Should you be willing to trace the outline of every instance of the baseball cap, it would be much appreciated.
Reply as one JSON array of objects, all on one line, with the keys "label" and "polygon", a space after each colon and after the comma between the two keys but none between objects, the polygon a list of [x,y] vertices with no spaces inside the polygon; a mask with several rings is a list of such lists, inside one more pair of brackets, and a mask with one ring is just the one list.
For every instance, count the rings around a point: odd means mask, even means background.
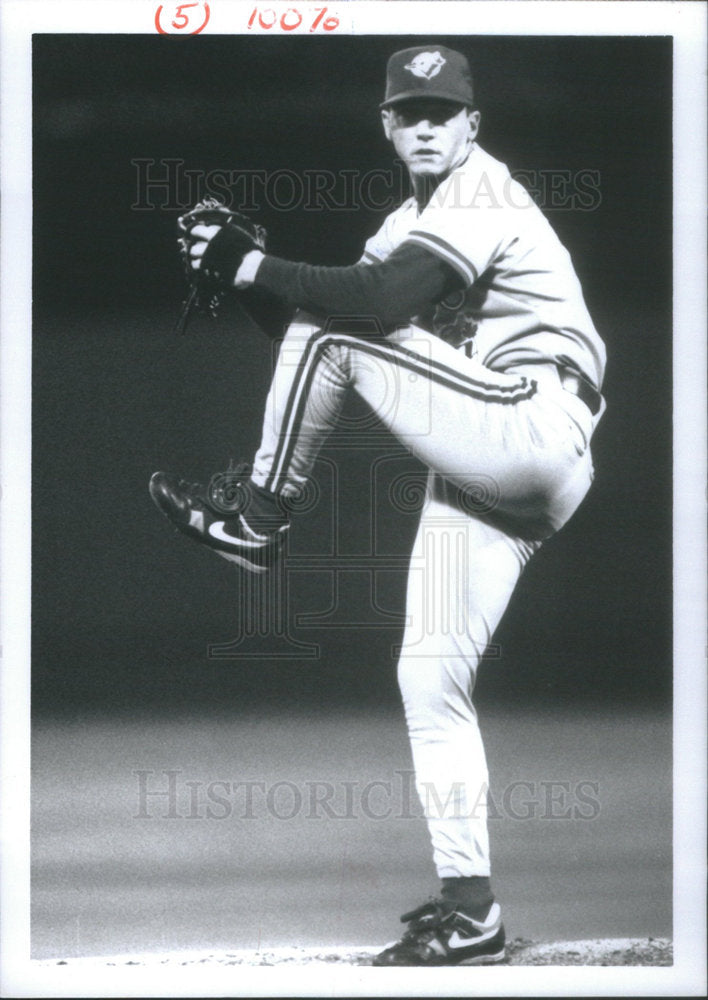
[{"label": "baseball cap", "polygon": [[438,45],[427,45],[398,51],[389,58],[387,68],[387,79],[385,99],[380,106],[384,108],[403,101],[421,97],[439,98],[470,106],[474,104],[472,75],[467,58],[457,51]]}]

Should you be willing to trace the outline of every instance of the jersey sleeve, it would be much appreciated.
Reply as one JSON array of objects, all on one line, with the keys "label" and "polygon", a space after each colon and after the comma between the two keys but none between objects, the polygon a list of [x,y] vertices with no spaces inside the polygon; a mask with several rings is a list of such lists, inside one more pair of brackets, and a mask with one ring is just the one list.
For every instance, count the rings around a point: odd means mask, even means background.
[{"label": "jersey sleeve", "polygon": [[438,256],[456,270],[468,287],[496,260],[500,260],[516,238],[524,223],[523,213],[525,205],[524,201],[512,202],[505,191],[504,178],[483,173],[476,177],[452,175],[449,184],[441,185],[407,234],[405,242],[420,245]]},{"label": "jersey sleeve", "polygon": [[374,264],[382,262],[385,258],[385,255],[380,255],[375,251],[379,248],[375,246],[371,246],[373,237],[366,242],[364,250],[358,264]]},{"label": "jersey sleeve", "polygon": [[368,264],[380,263],[386,259],[392,251],[393,247],[387,231],[387,223],[385,222],[379,231],[367,240],[361,257],[359,263]]},{"label": "jersey sleeve", "polygon": [[366,241],[365,247],[359,263],[369,264],[380,263],[387,259],[394,250],[400,245],[401,239],[397,234],[400,230],[403,215],[410,206],[412,199],[410,199],[393,212],[387,216],[380,228],[375,234]]}]

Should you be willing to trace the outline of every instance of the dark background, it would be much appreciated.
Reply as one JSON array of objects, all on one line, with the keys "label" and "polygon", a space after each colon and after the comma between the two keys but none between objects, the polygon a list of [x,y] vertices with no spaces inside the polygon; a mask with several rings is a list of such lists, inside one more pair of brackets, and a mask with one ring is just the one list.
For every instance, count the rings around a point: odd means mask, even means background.
[{"label": "dark background", "polygon": [[[281,658],[269,636],[243,639],[237,659],[209,657],[206,646],[242,637],[247,583],[225,563],[173,534],[148,499],[147,479],[159,467],[201,480],[255,449],[271,365],[269,344],[230,308],[214,326],[200,320],[183,340],[170,332],[184,291],[173,239],[179,206],[137,210],[137,159],[180,158],[192,170],[367,170],[394,165],[377,119],[387,56],[421,39],[403,37],[276,37],[34,36],[33,707],[37,714],[189,709],[198,704],[228,711],[260,705],[396,705],[393,645],[400,628],[298,628],[297,640],[320,645],[316,658]],[[480,701],[560,705],[668,703],[671,680],[671,39],[434,37],[471,54],[478,82],[482,146],[514,168],[600,172],[601,204],[595,211],[549,211],[548,216],[573,255],[591,312],[608,348],[607,411],[595,438],[596,481],[590,495],[569,525],[540,551],[526,571],[496,638],[501,655],[480,672]],[[268,226],[273,252],[313,262],[345,264],[358,258],[363,241],[379,227],[384,214],[366,210],[284,212],[262,203],[257,216]],[[343,555],[368,551],[371,460],[398,449],[383,433],[369,451],[334,443],[323,456],[339,468],[338,518]],[[405,572],[393,566],[408,554],[416,520],[387,506],[385,474],[375,501],[385,528],[387,570],[377,581],[381,606],[402,612]],[[300,555],[326,548],[334,498],[324,474],[320,504],[295,522],[292,547]],[[351,574],[333,620],[342,624],[372,621],[367,579]],[[325,573],[298,575],[290,611],[322,612],[332,596]],[[386,474],[420,471],[413,461],[400,459]]]}]

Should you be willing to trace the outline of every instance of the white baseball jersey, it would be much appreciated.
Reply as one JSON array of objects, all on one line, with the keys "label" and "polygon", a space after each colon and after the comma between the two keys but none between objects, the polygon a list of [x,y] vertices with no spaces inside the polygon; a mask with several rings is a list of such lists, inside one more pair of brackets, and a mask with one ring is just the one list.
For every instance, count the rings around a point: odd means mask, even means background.
[{"label": "white baseball jersey", "polygon": [[428,315],[416,317],[415,323],[457,347],[464,344],[467,355],[496,370],[540,360],[567,363],[581,371],[598,389],[602,386],[606,357],[604,345],[592,322],[569,254],[528,192],[512,178],[507,167],[474,143],[466,161],[441,183],[421,213],[413,196],[387,217],[379,231],[367,241],[362,260],[371,263],[383,261],[402,243],[415,243],[438,255],[455,269],[464,280],[465,288],[449,296]]}]

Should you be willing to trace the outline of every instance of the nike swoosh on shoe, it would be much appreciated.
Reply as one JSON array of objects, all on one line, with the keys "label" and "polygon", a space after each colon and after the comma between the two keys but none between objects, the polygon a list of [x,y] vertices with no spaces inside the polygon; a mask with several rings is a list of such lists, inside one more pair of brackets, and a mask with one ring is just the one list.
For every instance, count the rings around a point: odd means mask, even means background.
[{"label": "nike swoosh on shoe", "polygon": [[239,536],[235,536],[228,534],[225,530],[225,521],[216,521],[209,525],[208,532],[211,537],[217,540],[239,547],[262,549],[267,544],[269,539],[265,537],[261,540],[252,540]]},{"label": "nike swoosh on shoe", "polygon": [[448,940],[447,944],[449,948],[454,949],[464,948],[482,943],[490,939],[496,935],[499,929],[499,926],[494,926],[492,929],[482,934],[467,938],[461,937],[458,931],[454,931]]}]

